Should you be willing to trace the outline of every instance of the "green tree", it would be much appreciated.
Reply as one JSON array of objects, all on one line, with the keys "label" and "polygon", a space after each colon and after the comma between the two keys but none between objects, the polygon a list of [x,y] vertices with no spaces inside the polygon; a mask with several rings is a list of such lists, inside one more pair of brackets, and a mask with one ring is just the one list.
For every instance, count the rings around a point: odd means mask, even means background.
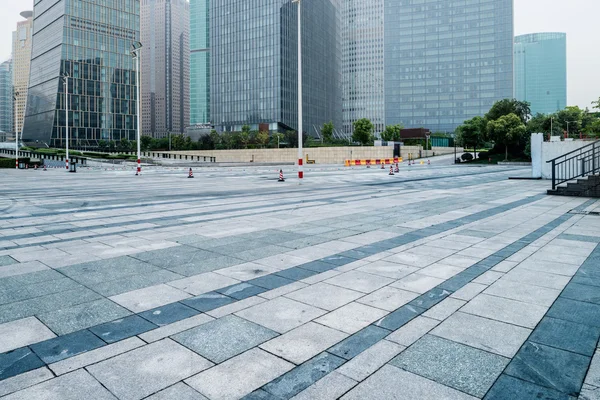
[{"label": "green tree", "polygon": [[469,120],[464,121],[463,125],[459,126],[457,129],[457,138],[458,142],[462,144],[463,147],[472,147],[476,150],[479,145],[484,143],[486,134],[487,133],[486,124],[485,120],[481,117],[477,116]]},{"label": "green tree", "polygon": [[515,99],[504,99],[495,103],[485,116],[487,122],[496,120],[501,117],[511,114],[515,114],[521,121],[525,125],[530,118],[531,114],[530,103],[523,101],[519,101]]},{"label": "green tree", "polygon": [[505,146],[505,160],[508,160],[508,146],[517,143],[522,140],[523,137],[526,133],[526,126],[516,114],[511,113],[507,115],[499,117],[498,119],[487,122],[487,131],[489,138],[498,144],[501,144]]},{"label": "green tree", "polygon": [[268,145],[269,141],[269,133],[266,131],[262,131],[258,133],[256,138],[257,144],[261,146],[261,147],[265,147]]},{"label": "green tree", "polygon": [[238,140],[239,146],[245,149],[246,149],[250,140],[250,135],[249,131],[243,130],[236,135],[236,136]]},{"label": "green tree", "polygon": [[564,109],[559,111],[555,114],[554,123],[558,125],[563,132],[568,132],[572,136],[578,136],[582,132],[585,112],[577,106],[569,106]]},{"label": "green tree", "polygon": [[142,151],[146,151],[149,150],[153,141],[153,138],[150,136],[145,135],[141,137],[141,147]]},{"label": "green tree", "polygon": [[191,138],[192,137],[186,136],[185,135],[184,144],[183,148],[186,150],[192,150],[193,148],[193,144]]},{"label": "green tree", "polygon": [[373,131],[374,127],[372,123],[369,119],[364,118],[358,120],[353,123],[354,129],[352,136],[352,141],[358,142],[362,145],[367,145],[373,141]]},{"label": "green tree", "polygon": [[600,110],[600,98],[596,101],[592,101],[592,103],[591,103],[594,107],[592,108]]},{"label": "green tree", "polygon": [[116,147],[116,144],[114,140],[110,140],[108,143],[108,147],[111,152],[115,151]]},{"label": "green tree", "polygon": [[132,146],[131,145],[130,141],[126,138],[124,138],[119,142],[119,146],[118,147],[120,151],[122,151],[126,152],[130,151]]},{"label": "green tree", "polygon": [[99,149],[104,151],[108,147],[108,143],[104,140],[100,140],[98,143],[98,145]]},{"label": "green tree", "polygon": [[330,122],[324,124],[321,132],[325,143],[332,143],[333,141],[334,124],[330,120]]},{"label": "green tree", "polygon": [[184,149],[185,145],[185,140],[183,136],[184,135],[172,135],[171,140],[172,150],[180,150]]},{"label": "green tree", "polygon": [[212,143],[212,147],[211,150],[220,148],[220,147],[222,143],[222,139],[218,132],[217,131],[213,129],[210,133],[209,135],[210,139],[210,143]]},{"label": "green tree", "polygon": [[381,133],[381,136],[384,141],[393,142],[397,142],[401,141],[401,132],[403,128],[403,124],[398,124],[396,125],[390,125],[386,126],[385,130]]}]

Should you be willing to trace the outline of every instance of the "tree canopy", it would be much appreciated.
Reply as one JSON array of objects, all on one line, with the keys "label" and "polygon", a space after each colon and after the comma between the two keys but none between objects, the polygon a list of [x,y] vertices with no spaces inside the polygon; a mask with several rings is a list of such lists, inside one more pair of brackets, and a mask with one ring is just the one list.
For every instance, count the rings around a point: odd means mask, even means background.
[{"label": "tree canopy", "polygon": [[463,122],[465,123],[457,129],[457,140],[465,147],[472,147],[476,148],[484,143],[487,131],[486,126],[486,121],[481,117],[477,116],[469,120]]},{"label": "tree canopy", "polygon": [[531,114],[530,103],[524,101],[520,101],[515,99],[504,99],[496,102],[485,116],[486,121],[492,121],[496,120],[501,117],[511,114],[515,114],[521,121],[525,125],[530,118]]},{"label": "tree canopy", "polygon": [[358,142],[362,145],[367,145],[373,141],[373,131],[374,127],[371,121],[367,118],[363,118],[358,120],[354,122],[354,131],[352,136],[352,140]]},{"label": "tree canopy", "polygon": [[505,159],[508,160],[508,146],[519,142],[526,133],[526,127],[525,125],[516,114],[512,113],[500,117],[487,123],[487,133],[490,139],[499,144],[503,144],[505,147]]},{"label": "tree canopy", "polygon": [[403,128],[404,128],[402,124],[398,124],[394,125],[390,125],[386,126],[385,130],[381,133],[381,136],[384,141],[392,142],[397,142],[401,141],[401,132]]},{"label": "tree canopy", "polygon": [[325,143],[331,143],[333,140],[334,125],[331,121],[329,122],[324,124],[321,132]]}]

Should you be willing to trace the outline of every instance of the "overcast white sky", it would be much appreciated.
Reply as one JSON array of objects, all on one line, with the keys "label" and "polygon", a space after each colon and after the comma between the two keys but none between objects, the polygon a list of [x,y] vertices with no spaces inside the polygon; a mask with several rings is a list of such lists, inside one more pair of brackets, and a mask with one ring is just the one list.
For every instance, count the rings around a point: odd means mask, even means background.
[{"label": "overcast white sky", "polygon": [[[514,0],[515,4],[515,35],[539,32],[566,32],[568,43],[568,105],[577,105],[583,108],[590,107],[591,101],[600,99],[600,79],[598,75],[600,71],[600,37],[597,33],[598,29],[598,17],[600,13],[600,0],[571,0],[567,1],[549,0]],[[33,0],[0,0],[0,62],[10,57],[11,50],[12,32],[16,27],[16,22],[21,19],[20,12],[24,10],[33,8]]]}]

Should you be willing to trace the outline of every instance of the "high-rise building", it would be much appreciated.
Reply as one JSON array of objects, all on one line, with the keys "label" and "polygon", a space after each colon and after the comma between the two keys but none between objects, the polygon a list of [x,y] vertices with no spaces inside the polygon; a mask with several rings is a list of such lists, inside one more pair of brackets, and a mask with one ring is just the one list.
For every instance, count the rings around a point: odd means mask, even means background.
[{"label": "high-rise building", "polygon": [[[130,49],[133,43],[140,40],[139,0],[82,0],[74,1],[52,0],[34,0],[34,28],[28,96],[23,135],[24,142],[30,145],[60,147],[65,146],[66,122],[65,89],[69,94],[69,120],[71,146],[96,146],[100,140],[109,141],[136,140],[136,101],[137,81]],[[67,88],[60,77],[65,75],[69,76]]]},{"label": "high-rise building", "polygon": [[[228,131],[239,131],[246,123],[253,129],[276,131],[292,130],[297,128],[298,111],[297,24],[297,4],[286,0],[214,0],[209,2],[210,56],[210,117],[217,130]],[[303,131],[315,137],[325,122],[332,121],[337,127],[341,126],[341,23],[338,2],[329,0],[301,0],[302,14]]]},{"label": "high-rise building", "polygon": [[14,113],[13,100],[12,71],[11,60],[0,63],[0,142],[4,142],[10,137],[14,137],[14,132],[13,115]]},{"label": "high-rise building", "polygon": [[190,70],[190,125],[208,124],[211,122],[210,113],[210,33],[209,20],[210,0],[190,0],[190,47],[191,51]]},{"label": "high-rise building", "polygon": [[385,112],[387,125],[401,123],[408,128],[424,127],[434,131],[453,131],[465,120],[485,114],[497,100],[513,97],[513,0],[405,0],[385,0],[384,41],[385,73]]},{"label": "high-rise building", "polygon": [[565,108],[567,104],[567,42],[565,33],[534,33],[515,37],[514,50],[515,65],[514,82],[516,99],[529,102],[531,106],[531,111],[533,115],[538,113],[549,114]]},{"label": "high-rise building", "polygon": [[17,92],[15,112],[16,114],[14,118],[17,132],[21,132],[23,127],[23,118],[25,112],[30,71],[33,28],[33,11],[25,11],[20,14],[26,20],[17,22],[17,29],[13,33],[13,42],[12,46],[13,60],[13,85],[16,92]]},{"label": "high-rise building", "polygon": [[190,6],[188,0],[142,0],[141,13],[141,41],[143,46],[141,52],[142,78],[142,133],[158,138],[165,137],[170,133],[183,134],[189,124],[190,116],[189,76],[190,70],[189,24]]},{"label": "high-rise building", "polygon": [[343,131],[347,134],[353,133],[353,124],[357,119],[368,118],[373,123],[376,135],[385,129],[384,65],[384,0],[345,0],[342,6],[342,49],[343,109]]}]

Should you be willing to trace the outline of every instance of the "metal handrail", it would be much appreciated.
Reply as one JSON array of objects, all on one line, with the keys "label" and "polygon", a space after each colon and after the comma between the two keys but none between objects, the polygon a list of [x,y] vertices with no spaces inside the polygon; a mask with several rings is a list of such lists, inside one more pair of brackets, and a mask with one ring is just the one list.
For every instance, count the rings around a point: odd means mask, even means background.
[{"label": "metal handrail", "polygon": [[557,185],[564,183],[577,178],[593,175],[600,171],[600,140],[570,152],[551,160],[546,163],[552,163],[552,190],[556,190]]}]

